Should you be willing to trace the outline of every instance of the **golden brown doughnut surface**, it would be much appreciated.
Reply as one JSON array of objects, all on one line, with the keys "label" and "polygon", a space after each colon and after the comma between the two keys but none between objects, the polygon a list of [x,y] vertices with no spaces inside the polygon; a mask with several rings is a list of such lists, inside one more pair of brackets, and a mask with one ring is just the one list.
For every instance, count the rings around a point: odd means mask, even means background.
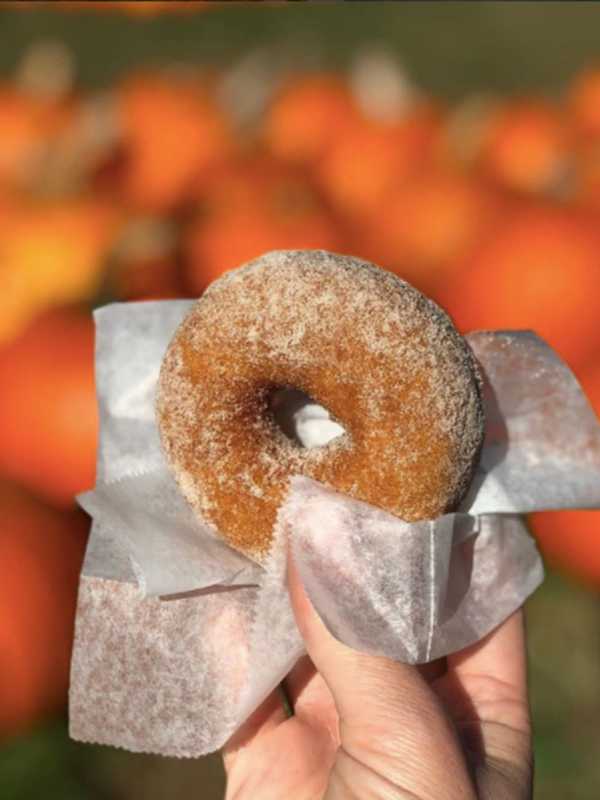
[{"label": "golden brown doughnut surface", "polygon": [[[195,510],[233,546],[260,560],[268,552],[277,511],[293,474],[306,475],[356,499],[378,506],[408,521],[432,518],[455,508],[468,488],[483,440],[483,415],[477,366],[469,346],[439,307],[397,276],[358,259],[319,251],[276,251],[228,273],[212,284],[180,325],[166,352],[160,375],[156,405],[163,449],[183,492]],[[326,408],[347,432],[323,447],[303,448],[285,436],[272,417],[269,401],[274,391],[287,387],[299,389]]]}]

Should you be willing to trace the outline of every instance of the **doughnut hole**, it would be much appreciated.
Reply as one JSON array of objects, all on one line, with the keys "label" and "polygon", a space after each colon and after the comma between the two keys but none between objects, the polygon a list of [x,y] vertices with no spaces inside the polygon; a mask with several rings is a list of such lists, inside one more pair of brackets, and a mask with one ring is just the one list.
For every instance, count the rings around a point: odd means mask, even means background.
[{"label": "doughnut hole", "polygon": [[268,412],[277,426],[285,436],[300,447],[310,448],[323,446],[346,433],[346,429],[333,419],[329,411],[301,390],[291,387],[274,387],[268,395]]}]

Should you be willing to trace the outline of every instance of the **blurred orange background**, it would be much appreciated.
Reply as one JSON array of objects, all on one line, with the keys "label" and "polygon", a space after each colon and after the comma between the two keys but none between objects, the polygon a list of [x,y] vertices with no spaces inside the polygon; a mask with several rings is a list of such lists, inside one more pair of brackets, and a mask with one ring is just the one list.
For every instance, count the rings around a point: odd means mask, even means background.
[{"label": "blurred orange background", "polygon": [[[312,27],[287,51],[289,21],[277,27],[286,10],[273,7],[255,12],[271,33],[235,57],[199,64],[192,59],[140,59],[102,81],[79,79],[80,33],[110,16],[104,43],[123,30],[114,50],[126,49],[140,25],[159,43],[164,20],[169,40],[188,42],[186,28],[199,15],[223,35],[237,25],[259,30],[246,7],[223,9],[220,3],[27,3],[29,10],[0,10],[0,43],[14,32],[18,41],[0,76],[0,494],[2,504],[0,610],[0,783],[14,800],[42,796],[23,776],[33,766],[52,762],[50,784],[57,797],[187,797],[198,780],[206,780],[205,798],[222,796],[222,774],[215,758],[184,766],[67,742],[64,719],[76,591],[88,523],[73,497],[94,484],[97,418],[94,390],[92,308],[107,302],[198,296],[218,275],[272,248],[322,248],[366,257],[406,279],[445,306],[463,332],[484,328],[533,328],[570,364],[600,416],[600,46],[550,87],[513,85],[510,91],[467,91],[461,78],[454,92],[435,91],[418,80],[389,41],[336,44],[344,59],[324,59],[318,44],[307,48]],[[540,778],[536,798],[592,798],[600,772],[590,751],[599,734],[590,734],[589,755],[573,742],[600,709],[600,512],[566,511],[532,515],[531,528],[551,570],[549,583],[531,603],[531,658]],[[574,636],[581,661],[572,664],[545,642],[556,626]],[[563,686],[565,703],[582,709],[577,725],[553,704],[554,680]],[[519,9],[489,16],[489,29],[508,19],[514,30]],[[368,10],[399,25],[411,10]],[[312,10],[312,24],[326,28],[332,12]],[[154,775],[154,787],[139,795],[143,772]],[[445,64],[429,41],[428,58],[443,72]],[[361,24],[354,10],[339,10],[357,30]],[[583,690],[575,694],[570,681],[582,682]]]}]

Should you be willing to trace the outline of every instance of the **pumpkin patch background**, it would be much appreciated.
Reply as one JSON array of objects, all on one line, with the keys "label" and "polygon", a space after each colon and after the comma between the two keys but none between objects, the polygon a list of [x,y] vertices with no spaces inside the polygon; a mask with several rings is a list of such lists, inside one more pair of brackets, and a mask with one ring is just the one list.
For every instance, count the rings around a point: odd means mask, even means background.
[{"label": "pumpkin patch background", "polygon": [[[404,277],[445,306],[463,332],[480,328],[534,328],[571,364],[598,415],[600,411],[600,45],[597,40],[600,11],[594,4],[412,3],[4,3],[0,10],[0,797],[7,800],[147,800],[222,797],[224,780],[218,755],[195,761],[177,761],[70,742],[67,735],[66,698],[77,584],[89,523],[73,497],[93,484],[97,430],[93,369],[93,308],[114,300],[196,297],[222,272],[272,248],[322,248],[364,256]],[[536,800],[590,800],[600,792],[600,511],[566,511],[532,515],[530,525],[548,565],[548,578],[527,607],[536,759]]]}]

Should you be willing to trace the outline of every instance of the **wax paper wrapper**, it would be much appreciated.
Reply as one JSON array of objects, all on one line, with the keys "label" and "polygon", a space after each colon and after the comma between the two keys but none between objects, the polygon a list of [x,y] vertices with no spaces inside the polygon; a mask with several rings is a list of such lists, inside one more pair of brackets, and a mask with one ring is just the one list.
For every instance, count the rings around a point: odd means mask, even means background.
[{"label": "wax paper wrapper", "polygon": [[[173,332],[190,306],[188,300],[110,305],[96,312],[97,340],[96,368],[101,430],[96,489],[79,498],[94,520],[81,577],[70,687],[70,733],[76,739],[120,746],[132,750],[193,758],[219,748],[287,674],[304,650],[289,604],[285,578],[285,556],[288,539],[309,597],[331,632],[352,647],[412,663],[425,662],[457,650],[483,637],[524,602],[544,575],[539,555],[519,515],[526,511],[570,507],[597,507],[600,497],[600,426],[572,374],[544,342],[530,332],[478,332],[467,337],[483,369],[487,428],[480,464],[469,494],[459,511],[431,521],[410,524],[299,475],[292,478],[287,500],[281,507],[268,561],[259,565],[227,546],[212,528],[192,515],[163,460],[154,414],[154,394],[161,360]],[[342,430],[321,407],[296,403],[289,409],[289,423],[304,446],[320,445]]]}]

